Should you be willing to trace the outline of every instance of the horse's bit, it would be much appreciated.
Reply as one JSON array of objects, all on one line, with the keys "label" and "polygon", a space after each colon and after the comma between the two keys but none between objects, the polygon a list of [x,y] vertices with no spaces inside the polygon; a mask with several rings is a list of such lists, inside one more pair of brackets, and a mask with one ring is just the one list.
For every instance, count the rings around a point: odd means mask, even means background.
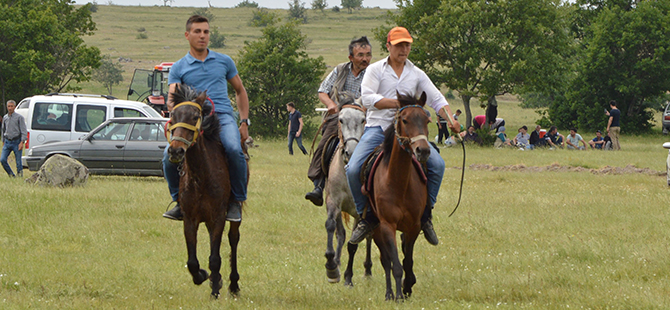
[{"label": "horse's bit", "polygon": [[[200,116],[195,126],[187,123],[179,122],[181,123],[172,124],[169,126],[167,132],[168,136],[168,140],[171,144],[172,141],[178,141],[182,142],[186,144],[186,148],[190,147],[196,140],[201,130],[202,115]],[[184,128],[194,132],[193,139],[190,141],[178,136],[172,136],[172,131],[177,128]],[[197,108],[202,114],[202,108],[199,104],[192,102],[182,102],[174,107],[173,111],[178,108],[184,106],[192,106]]]},{"label": "horse's bit", "polygon": [[411,153],[411,148],[406,148],[405,145],[410,145],[420,140],[424,140],[428,141],[427,136],[423,135],[418,135],[411,138],[399,135],[398,126],[399,121],[400,117],[400,113],[407,108],[421,108],[423,111],[423,107],[418,105],[407,105],[397,110],[396,115],[394,119],[394,127],[395,135],[401,148],[406,152]]}]

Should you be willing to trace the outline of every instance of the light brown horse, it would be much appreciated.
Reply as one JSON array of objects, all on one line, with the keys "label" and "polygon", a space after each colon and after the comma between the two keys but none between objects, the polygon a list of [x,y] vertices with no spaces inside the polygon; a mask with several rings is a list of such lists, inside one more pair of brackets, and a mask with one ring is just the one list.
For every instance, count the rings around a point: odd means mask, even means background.
[{"label": "light brown horse", "polygon": [[[398,99],[401,104],[396,114],[393,127],[389,127],[385,133],[385,139],[382,145],[383,151],[383,156],[374,175],[371,199],[373,209],[380,222],[379,226],[375,229],[373,237],[380,251],[381,260],[386,276],[386,300],[394,299],[398,300],[410,296],[416,280],[413,270],[413,253],[415,242],[421,230],[421,218],[428,198],[426,184],[413,163],[413,155],[420,163],[425,163],[431,152],[427,138],[428,132],[428,118],[423,109],[426,101],[425,91],[419,100],[415,98],[398,94]],[[396,230],[401,231],[402,247],[404,259],[401,265],[396,243]],[[396,291],[395,297],[392,287],[391,272],[395,281]],[[403,269],[406,277],[403,282]]]},{"label": "light brown horse", "polygon": [[[207,97],[206,92],[198,93],[189,87],[180,84],[172,95],[173,102],[178,103],[172,110],[168,132],[170,145],[168,151],[170,162],[181,163],[180,170],[179,202],[183,213],[184,232],[188,254],[187,266],[195,284],[199,285],[209,278],[212,297],[218,298],[222,282],[220,271],[221,263],[220,249],[231,190],[227,161],[219,136],[220,127],[218,117],[211,113],[213,107],[206,103]],[[231,222],[228,238],[231,249],[230,260],[230,293],[234,294],[239,293],[237,263],[237,248],[240,236],[239,231],[240,222]],[[210,238],[210,250],[209,263],[210,275],[199,265],[196,248],[198,227],[201,222],[205,222]]]}]

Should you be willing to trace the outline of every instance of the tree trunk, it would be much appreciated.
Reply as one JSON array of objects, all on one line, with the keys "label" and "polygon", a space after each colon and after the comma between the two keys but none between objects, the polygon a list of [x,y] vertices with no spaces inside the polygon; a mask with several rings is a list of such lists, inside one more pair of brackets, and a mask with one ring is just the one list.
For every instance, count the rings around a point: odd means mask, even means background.
[{"label": "tree trunk", "polygon": [[470,103],[471,96],[465,95],[461,95],[461,98],[463,102],[466,118],[465,129],[469,128],[471,126],[473,117],[471,112]]}]

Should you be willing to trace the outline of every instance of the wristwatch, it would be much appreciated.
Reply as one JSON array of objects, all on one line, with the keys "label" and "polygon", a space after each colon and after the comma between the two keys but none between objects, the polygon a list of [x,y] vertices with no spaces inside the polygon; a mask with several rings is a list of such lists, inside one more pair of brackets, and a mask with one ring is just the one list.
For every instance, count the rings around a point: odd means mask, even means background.
[{"label": "wristwatch", "polygon": [[246,123],[248,127],[249,125],[250,127],[251,123],[249,119],[241,119],[240,122],[240,124],[245,123]]}]

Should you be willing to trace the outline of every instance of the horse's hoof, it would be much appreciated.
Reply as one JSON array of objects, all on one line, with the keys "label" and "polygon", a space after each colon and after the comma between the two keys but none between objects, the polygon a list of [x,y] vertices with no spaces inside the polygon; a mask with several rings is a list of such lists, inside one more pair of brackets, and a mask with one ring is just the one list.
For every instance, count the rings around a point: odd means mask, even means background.
[{"label": "horse's hoof", "polygon": [[329,283],[339,283],[340,281],[340,273],[339,268],[334,268],[336,269],[327,269],[327,279]]},{"label": "horse's hoof", "polygon": [[349,288],[353,288],[354,286],[351,280],[345,280],[344,285],[344,286]]},{"label": "horse's hoof", "polygon": [[218,293],[212,293],[210,297],[215,300],[218,299],[218,298],[220,294]]},{"label": "horse's hoof", "polygon": [[200,285],[209,278],[209,275],[206,270],[200,269],[198,273],[198,277],[195,277],[193,278],[194,284],[199,285]]}]

